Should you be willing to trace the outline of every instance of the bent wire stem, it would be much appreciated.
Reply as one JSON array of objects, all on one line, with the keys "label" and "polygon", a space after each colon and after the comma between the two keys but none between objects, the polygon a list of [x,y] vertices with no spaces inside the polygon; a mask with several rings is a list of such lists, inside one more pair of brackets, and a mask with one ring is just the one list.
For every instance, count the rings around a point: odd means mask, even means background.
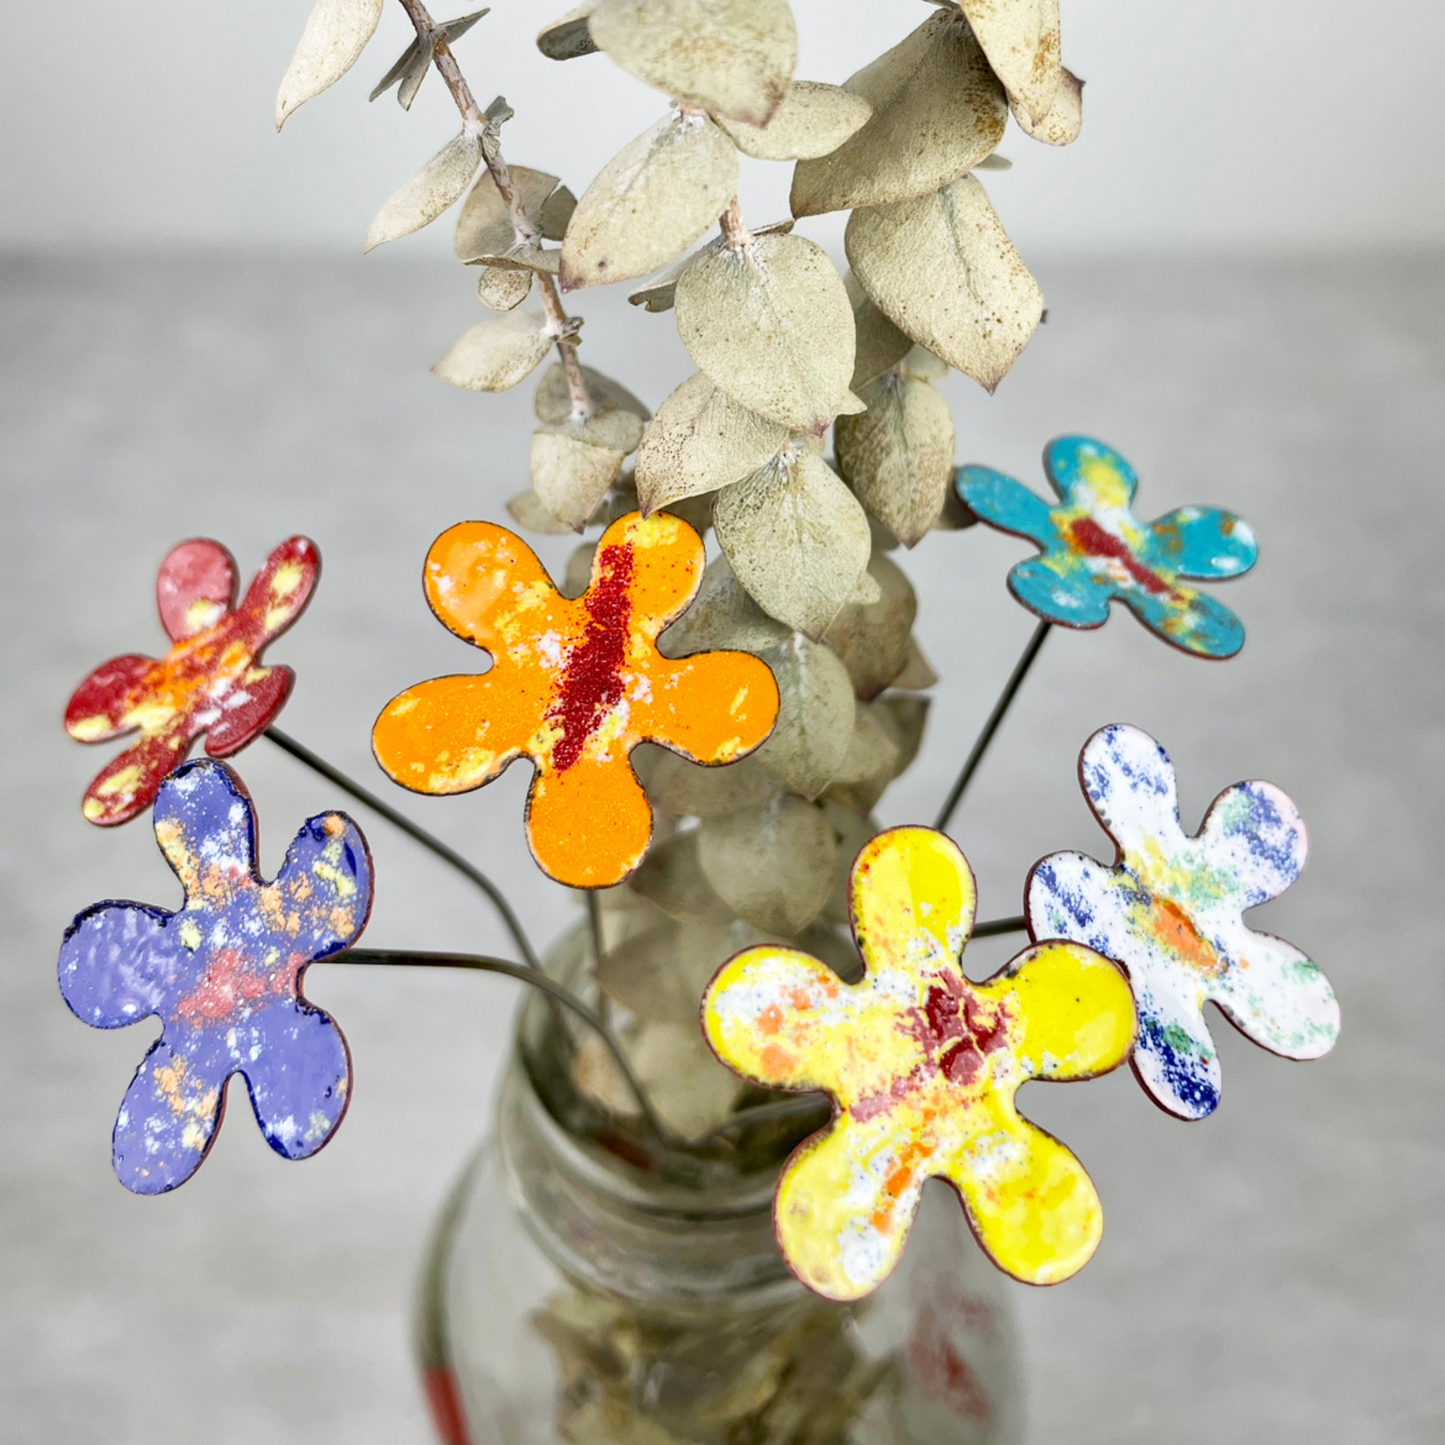
[{"label": "bent wire stem", "polygon": [[361,949],[352,949],[317,961],[332,964],[354,964],[376,966],[428,966],[489,972],[518,980],[538,989],[569,1010],[596,1032],[613,1057],[650,1128],[663,1143],[676,1143],[676,1136],[663,1124],[616,1038],[599,1017],[567,988],[538,969],[487,956],[446,952]]},{"label": "bent wire stem", "polygon": [[1053,625],[1048,620],[1040,621],[989,716],[964,765],[933,825],[939,831],[946,828],[966,789]]},{"label": "bent wire stem", "polygon": [[529,968],[541,972],[541,962],[506,898],[491,880],[454,850],[287,734],[273,726],[266,729],[265,736],[277,746],[370,808],[451,866],[484,892],[495,908]]}]

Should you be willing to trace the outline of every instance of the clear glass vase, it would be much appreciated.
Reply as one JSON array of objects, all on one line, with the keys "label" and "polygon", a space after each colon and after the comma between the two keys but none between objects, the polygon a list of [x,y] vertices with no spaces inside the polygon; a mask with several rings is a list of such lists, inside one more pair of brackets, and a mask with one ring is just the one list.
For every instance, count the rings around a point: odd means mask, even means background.
[{"label": "clear glass vase", "polygon": [[762,1139],[729,1139],[727,1149],[661,1150],[645,1133],[593,1108],[570,1087],[564,1058],[575,1040],[557,1014],[536,997],[523,1009],[492,1135],[448,1199],[433,1233],[419,1296],[418,1350],[438,1432],[447,1445],[963,1445],[1011,1445],[1021,1437],[1017,1359],[1002,1279],[977,1248],[957,1200],[945,1185],[930,1182],[900,1268],[873,1297],[845,1307],[805,1291],[786,1268],[773,1235],[771,1201],[777,1170],[790,1148],[821,1122],[817,1115],[758,1124]]}]

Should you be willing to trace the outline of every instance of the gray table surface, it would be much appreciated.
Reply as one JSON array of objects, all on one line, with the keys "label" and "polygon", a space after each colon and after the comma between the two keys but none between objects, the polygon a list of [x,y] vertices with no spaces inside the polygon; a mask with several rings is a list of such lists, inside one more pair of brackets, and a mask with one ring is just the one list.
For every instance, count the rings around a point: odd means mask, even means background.
[{"label": "gray table surface", "polygon": [[[133,1199],[110,1177],[109,1136],[115,1105],[155,1025],[103,1034],[82,1027],[55,994],[59,932],[77,909],[108,895],[175,905],[176,889],[144,821],[107,833],[82,822],[77,799],[105,754],[70,743],[58,724],[70,688],[105,656],[161,644],[150,595],[157,561],[183,535],[217,535],[249,574],[282,536],[304,530],[322,546],[326,573],[308,616],[270,655],[299,669],[284,726],[382,789],[366,743],[374,713],[402,685],[474,661],[426,613],[417,583],[427,543],[453,520],[493,517],[525,480],[530,388],[492,399],[446,389],[425,368],[479,313],[465,272],[385,257],[364,264],[223,256],[40,262],[12,258],[1,266],[0,801],[0,1102],[0,1439],[30,1442],[423,1442],[429,1434],[408,1358],[408,1296],[426,1222],[459,1162],[484,1129],[513,999],[501,980],[314,972],[307,988],[344,1024],[355,1057],[356,1103],[334,1145],[304,1167],[276,1160],[238,1105],[201,1174],[174,1197]],[[1398,1443],[1445,1439],[1442,941],[1429,909],[1442,899],[1441,419],[1445,414],[1445,262],[1397,257],[1307,263],[1167,260],[1037,266],[1051,305],[1049,322],[994,399],[953,378],[960,460],[984,460],[1038,483],[1038,449],[1051,434],[1083,429],[1115,442],[1139,467],[1146,515],[1198,500],[1240,509],[1263,540],[1260,567],[1225,593],[1251,629],[1242,657],[1220,666],[1175,654],[1122,615],[1101,632],[1052,637],[953,829],[979,871],[984,915],[1015,911],[1027,865],[1060,846],[1105,851],[1073,779],[1077,748],[1104,721],[1134,721],[1162,739],[1179,764],[1186,824],[1230,781],[1266,776],[1295,797],[1312,827],[1313,859],[1297,888],[1257,917],[1319,958],[1344,1003],[1343,1041],[1328,1060],[1292,1066],[1218,1028],[1227,1088],[1217,1117],[1185,1127],[1152,1108],[1126,1072],[1082,1089],[1029,1089],[1023,1106],[1075,1147],[1102,1189],[1109,1234],[1091,1267],[1056,1291],[1015,1290],[1027,1357],[1032,1441]],[[919,634],[943,678],[922,759],[880,809],[885,822],[927,820],[1031,627],[1002,584],[1022,544],[981,530],[932,536],[903,560],[924,598]],[[480,901],[380,822],[363,816],[381,877],[369,941],[426,947],[504,948]],[[521,767],[481,794],[404,805],[502,879],[538,937],[553,936],[574,911],[525,856]],[[656,404],[685,372],[670,318],[631,313],[613,295],[583,296],[588,357]],[[268,871],[301,818],[343,800],[263,741],[238,759],[261,810]],[[566,540],[539,546],[550,564],[566,558]]]}]

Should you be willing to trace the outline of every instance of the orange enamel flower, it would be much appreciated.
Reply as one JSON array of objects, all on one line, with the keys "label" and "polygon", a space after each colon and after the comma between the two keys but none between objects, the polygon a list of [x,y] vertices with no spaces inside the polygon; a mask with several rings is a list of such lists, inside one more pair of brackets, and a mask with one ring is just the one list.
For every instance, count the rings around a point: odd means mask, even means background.
[{"label": "orange enamel flower", "polygon": [[518,756],[529,756],[537,768],[527,807],[528,842],[541,868],[556,880],[575,887],[611,887],[638,867],[650,840],[653,815],[628,756],[641,741],[655,742],[702,764],[723,764],[741,757],[766,740],[778,713],[778,690],[768,666],[746,653],[713,651],[672,661],[658,653],[656,638],[686,608],[699,587],[705,559],[702,541],[687,523],[662,512],[645,519],[635,512],[611,524],[598,544],[589,588],[574,601],[560,595],[530,547],[512,533],[488,522],[463,522],[443,533],[429,551],[423,578],[429,605],[448,629],[494,656],[494,667],[484,674],[443,677],[417,684],[389,702],[373,728],[373,750],[380,765],[395,781],[419,793],[446,794],[470,791],[493,780]]}]

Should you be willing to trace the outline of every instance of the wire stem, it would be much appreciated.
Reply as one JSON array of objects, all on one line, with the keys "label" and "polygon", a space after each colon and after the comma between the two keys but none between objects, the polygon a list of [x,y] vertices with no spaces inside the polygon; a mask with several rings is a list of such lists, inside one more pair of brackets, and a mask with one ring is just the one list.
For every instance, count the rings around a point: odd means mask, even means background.
[{"label": "wire stem", "polygon": [[353,949],[316,961],[325,964],[355,964],[373,966],[428,966],[488,972],[515,979],[543,992],[577,1016],[600,1037],[612,1056],[649,1127],[663,1143],[673,1143],[673,1137],[659,1118],[615,1036],[588,1006],[569,990],[546,974],[520,964],[487,956],[445,952]]},{"label": "wire stem", "polygon": [[976,924],[970,936],[974,939],[1004,935],[1027,930],[1027,922],[1024,916],[1014,916],[995,920],[991,920]]},{"label": "wire stem", "polygon": [[530,969],[541,971],[541,963],[510,904],[494,883],[453,849],[417,825],[407,817],[288,735],[273,726],[266,730],[265,736],[277,746],[377,813],[454,868],[480,889],[493,904]]},{"label": "wire stem", "polygon": [[934,824],[941,831],[946,828],[966,789],[1053,625],[1047,621],[1040,621],[972,748]]}]

